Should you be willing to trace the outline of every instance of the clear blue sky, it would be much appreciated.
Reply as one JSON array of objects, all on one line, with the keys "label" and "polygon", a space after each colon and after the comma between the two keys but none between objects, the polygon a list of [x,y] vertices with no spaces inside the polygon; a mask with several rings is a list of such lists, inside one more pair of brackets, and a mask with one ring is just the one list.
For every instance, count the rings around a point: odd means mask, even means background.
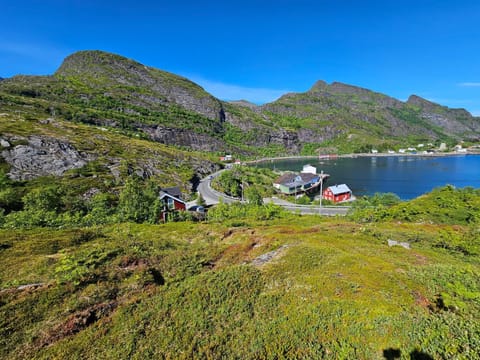
[{"label": "clear blue sky", "polygon": [[148,1],[58,0],[18,1],[0,0],[0,77],[9,77],[18,74],[52,74],[67,55],[79,50],[98,49],[113,52],[136,60],[144,64],[189,77],[221,99],[245,99],[259,103],[271,101],[287,91],[304,92],[317,80],[339,81],[364,87],[404,100],[413,93],[451,107],[462,107],[480,116],[480,1],[411,0],[403,1],[296,0]]}]

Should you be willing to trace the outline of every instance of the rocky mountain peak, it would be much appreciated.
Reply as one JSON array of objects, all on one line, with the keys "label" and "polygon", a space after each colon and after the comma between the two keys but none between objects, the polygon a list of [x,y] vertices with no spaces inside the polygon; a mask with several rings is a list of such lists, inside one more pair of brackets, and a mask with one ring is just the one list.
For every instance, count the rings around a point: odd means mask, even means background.
[{"label": "rocky mountain peak", "polygon": [[452,113],[453,111],[458,116],[460,115],[468,117],[473,116],[468,111],[462,108],[450,108],[428,100],[416,95],[412,95],[408,98],[407,103],[411,105],[417,106],[425,110],[432,111],[441,111],[445,113],[448,112]]},{"label": "rocky mountain peak", "polygon": [[57,75],[68,76],[76,75],[86,73],[95,73],[107,67],[115,68],[116,67],[125,70],[136,68],[142,68],[141,64],[130,59],[117,55],[97,50],[86,50],[74,53],[65,58],[63,62],[55,74]]},{"label": "rocky mountain peak", "polygon": [[327,82],[326,82],[322,80],[318,80],[318,81],[314,83],[314,85],[310,88],[309,92],[324,91],[328,86]]},{"label": "rocky mountain peak", "polygon": [[236,105],[249,108],[252,109],[256,109],[260,107],[258,105],[253,103],[246,100],[235,100],[233,101],[229,101],[230,104]]},{"label": "rocky mountain peak", "polygon": [[435,106],[439,106],[439,105],[414,94],[413,94],[408,98],[407,102],[408,104],[421,107],[430,106],[428,107]]},{"label": "rocky mountain peak", "polygon": [[224,114],[221,102],[206,92],[203,88],[189,80],[180,76],[146,66],[136,61],[118,55],[96,50],[78,51],[67,57],[56,72],[54,76],[68,79],[72,77],[81,82],[87,87],[107,90],[124,86],[137,88],[138,92],[128,91],[128,98],[138,106],[143,106],[146,102],[153,105],[174,103],[186,109],[203,115],[209,119],[223,121]]}]

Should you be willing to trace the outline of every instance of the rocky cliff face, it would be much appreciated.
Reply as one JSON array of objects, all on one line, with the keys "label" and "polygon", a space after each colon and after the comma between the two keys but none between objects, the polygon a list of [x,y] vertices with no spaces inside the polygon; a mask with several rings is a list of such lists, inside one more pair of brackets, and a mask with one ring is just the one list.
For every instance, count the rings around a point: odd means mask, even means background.
[{"label": "rocky cliff face", "polygon": [[[29,180],[37,177],[53,175],[58,176],[62,175],[68,170],[80,168],[84,166],[93,159],[91,155],[78,152],[71,144],[58,139],[40,136],[31,136],[28,138],[15,137],[7,139],[1,138],[1,146],[7,149],[2,151],[1,155],[10,166],[9,177],[14,180]],[[10,142],[17,142],[20,140],[26,144],[10,147]]]},{"label": "rocky cliff face", "polygon": [[448,137],[463,137],[470,133],[480,134],[480,120],[462,109],[450,109],[429,102],[413,95],[406,103],[388,96],[355,86],[335,82],[330,85],[323,81],[317,81],[308,92],[286,94],[277,101],[263,106],[262,110],[285,126],[296,121],[300,141],[315,142],[321,142],[352,131],[380,137],[403,137],[413,134],[435,139],[443,136]]},{"label": "rocky cliff face", "polygon": [[407,101],[407,103],[420,109],[421,113],[420,116],[427,121],[435,126],[442,128],[449,133],[458,134],[467,138],[479,138],[480,127],[480,123],[479,119],[472,116],[469,112],[464,109],[453,109],[434,103],[415,95],[411,95]]},{"label": "rocky cliff face", "polygon": [[224,142],[211,136],[204,134],[199,134],[188,130],[154,125],[156,126],[140,125],[139,128],[153,140],[167,145],[184,146],[199,151],[225,151],[226,147]]}]

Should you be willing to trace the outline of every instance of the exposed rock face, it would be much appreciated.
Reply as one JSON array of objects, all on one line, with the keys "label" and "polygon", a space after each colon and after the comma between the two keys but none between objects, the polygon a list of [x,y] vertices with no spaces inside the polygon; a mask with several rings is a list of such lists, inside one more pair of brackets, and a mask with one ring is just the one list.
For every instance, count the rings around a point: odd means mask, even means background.
[{"label": "exposed rock face", "polygon": [[0,146],[4,148],[7,148],[11,146],[9,142],[6,140],[2,138],[0,138]]},{"label": "exposed rock face", "polygon": [[217,151],[225,149],[225,145],[222,141],[205,134],[199,134],[185,129],[171,128],[160,126],[151,126],[141,125],[140,129],[144,131],[152,140],[169,145],[173,145],[189,147],[195,150],[208,151]]},{"label": "exposed rock face", "polygon": [[91,158],[90,157],[80,153],[70,144],[56,139],[38,136],[32,136],[27,140],[29,144],[23,145],[18,145],[11,149],[2,151],[2,155],[6,162],[11,165],[9,177],[15,180],[27,180],[42,176],[54,175],[58,176],[71,169],[80,168],[86,165]]},{"label": "exposed rock face", "polygon": [[430,123],[443,129],[448,132],[468,135],[468,133],[476,133],[480,132],[480,123],[479,119],[472,116],[469,112],[464,109],[452,109],[432,102],[415,95],[411,95],[408,100],[407,103],[421,109],[421,117]]}]

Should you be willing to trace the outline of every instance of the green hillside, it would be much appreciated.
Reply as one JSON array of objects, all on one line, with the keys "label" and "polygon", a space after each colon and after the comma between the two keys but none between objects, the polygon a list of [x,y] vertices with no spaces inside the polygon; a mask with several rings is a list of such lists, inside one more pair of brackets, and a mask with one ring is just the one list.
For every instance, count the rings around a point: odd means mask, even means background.
[{"label": "green hillside", "polygon": [[[389,221],[359,223],[354,221],[269,212],[253,207],[246,213],[234,206],[212,214],[212,221],[200,224],[188,222],[163,225],[119,224],[112,226],[64,229],[2,230],[0,280],[1,357],[11,359],[81,358],[85,359],[160,358],[175,359],[200,358],[284,359],[301,358],[382,359],[389,354],[400,354],[401,358],[475,359],[480,345],[480,284],[478,280],[480,235],[477,221],[454,225]],[[410,243],[411,249],[387,245],[388,240]],[[430,205],[436,206],[438,196],[434,193],[428,197]],[[472,201],[478,202],[480,193],[469,192]],[[469,246],[470,252],[458,245],[459,239]],[[406,204],[415,208],[416,202]]]}]

